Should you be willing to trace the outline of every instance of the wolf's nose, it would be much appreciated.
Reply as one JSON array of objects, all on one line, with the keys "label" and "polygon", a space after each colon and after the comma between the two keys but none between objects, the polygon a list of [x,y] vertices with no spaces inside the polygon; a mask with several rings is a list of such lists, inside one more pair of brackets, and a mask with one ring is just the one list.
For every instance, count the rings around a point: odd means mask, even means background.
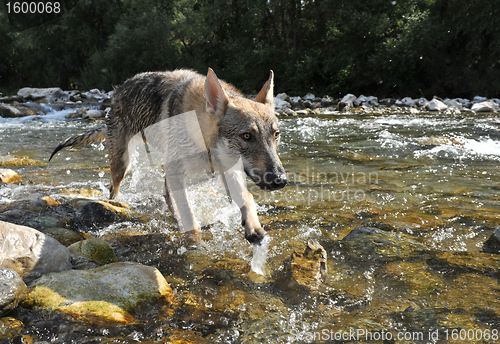
[{"label": "wolf's nose", "polygon": [[278,174],[280,175],[276,175],[274,179],[273,177],[272,185],[273,189],[279,189],[284,187],[287,185],[288,181],[286,174]]}]

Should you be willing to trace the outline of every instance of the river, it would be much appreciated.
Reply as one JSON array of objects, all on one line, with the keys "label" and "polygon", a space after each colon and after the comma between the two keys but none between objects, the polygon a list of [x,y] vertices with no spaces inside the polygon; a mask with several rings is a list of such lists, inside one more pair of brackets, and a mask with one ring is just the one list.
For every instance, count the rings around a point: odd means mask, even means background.
[{"label": "river", "polygon": [[[454,329],[489,331],[500,328],[498,273],[483,266],[490,256],[482,252],[484,243],[500,223],[500,119],[497,114],[412,112],[402,109],[342,112],[312,116],[280,117],[281,142],[280,156],[291,181],[285,189],[271,193],[258,190],[248,182],[259,208],[259,215],[270,236],[265,276],[249,275],[248,268],[252,259],[252,247],[245,241],[238,208],[229,202],[216,177],[205,175],[192,179],[188,192],[196,215],[204,227],[205,249],[195,250],[182,246],[173,249],[151,241],[157,235],[177,236],[178,229],[163,200],[161,166],[151,166],[146,158],[138,156],[130,174],[124,181],[120,200],[128,204],[136,216],[129,220],[108,225],[93,233],[111,243],[120,260],[130,260],[158,267],[180,298],[195,295],[197,307],[181,310],[169,319],[153,306],[149,317],[142,314],[140,325],[104,329],[68,321],[62,330],[60,321],[39,313],[25,321],[26,333],[45,341],[82,343],[92,338],[97,342],[156,342],[176,331],[217,343],[300,343],[333,342],[337,333],[362,329],[380,337],[372,342],[383,342],[382,331],[391,332],[390,342],[451,342],[444,337]],[[94,189],[103,193],[96,199],[107,199],[110,175],[104,143],[81,148],[61,151],[48,166],[27,166],[14,169],[28,182],[21,185],[5,184],[0,188],[0,206],[37,192],[59,197],[64,189]],[[59,142],[70,135],[103,124],[95,121],[65,120],[65,110],[52,112],[45,116],[0,120],[0,155],[28,156],[45,162]],[[283,262],[293,250],[301,250],[309,238],[315,238],[327,250],[328,275],[322,289],[314,291],[291,290],[279,285],[274,277],[283,269]],[[351,230],[365,226],[377,227],[385,232],[404,236],[429,247],[433,256],[417,257],[400,254],[367,258],[368,252],[347,252],[342,240]],[[397,340],[396,335],[416,334],[418,340]],[[347,339],[343,342],[371,342],[363,337]],[[143,246],[130,238],[145,237]],[[499,266],[496,255],[492,255],[493,267]],[[231,268],[216,269],[220,261]],[[432,338],[433,331],[439,331],[439,338]]]}]

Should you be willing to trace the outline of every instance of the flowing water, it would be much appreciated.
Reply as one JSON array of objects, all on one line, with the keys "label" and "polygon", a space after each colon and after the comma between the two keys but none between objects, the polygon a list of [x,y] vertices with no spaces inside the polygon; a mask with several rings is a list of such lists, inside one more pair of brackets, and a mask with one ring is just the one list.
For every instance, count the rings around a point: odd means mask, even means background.
[{"label": "flowing water", "polygon": [[[259,215],[269,234],[268,246],[253,249],[244,239],[238,207],[229,202],[217,178],[209,175],[193,178],[188,192],[195,214],[204,227],[205,247],[195,250],[177,241],[178,229],[163,200],[161,166],[151,165],[145,157],[139,155],[130,174],[123,183],[121,200],[129,205],[136,217],[106,226],[94,234],[112,243],[120,260],[130,260],[158,267],[180,298],[195,297],[197,308],[181,308],[170,318],[163,314],[160,306],[151,305],[146,316],[137,313],[142,325],[98,329],[84,324],[59,326],[60,319],[30,320],[27,332],[45,340],[85,342],[84,338],[94,338],[96,342],[106,342],[105,337],[121,342],[160,341],[177,330],[213,343],[281,343],[334,341],[325,332],[322,338],[310,335],[317,330],[339,331],[360,328],[379,330],[425,332],[425,340],[400,342],[444,342],[444,331],[450,328],[492,330],[500,326],[498,274],[486,275],[479,269],[465,269],[468,275],[447,274],[426,260],[377,261],[357,260],[338,243],[353,229],[364,226],[373,226],[398,235],[406,235],[441,252],[466,252],[481,255],[483,244],[500,223],[500,118],[495,114],[414,113],[390,111],[339,113],[306,117],[282,117],[280,123],[282,135],[280,154],[291,183],[282,190],[271,193],[258,190],[249,182],[249,187],[259,205]],[[3,185],[0,189],[0,203],[4,204],[38,191],[58,198],[62,189],[95,189],[103,192],[97,199],[107,199],[110,177],[105,143],[60,152],[48,166],[29,166],[15,169],[28,182],[22,185]],[[104,123],[64,119],[65,110],[43,116],[18,119],[0,119],[0,155],[16,155],[46,161],[59,142],[68,136]],[[328,276],[323,287],[316,291],[288,288],[276,282],[284,262],[293,250],[301,251],[309,238],[315,238],[325,247],[328,257]],[[416,276],[431,274],[423,292]],[[439,340],[430,339],[431,330],[441,330]],[[396,272],[409,277],[398,279]]]}]

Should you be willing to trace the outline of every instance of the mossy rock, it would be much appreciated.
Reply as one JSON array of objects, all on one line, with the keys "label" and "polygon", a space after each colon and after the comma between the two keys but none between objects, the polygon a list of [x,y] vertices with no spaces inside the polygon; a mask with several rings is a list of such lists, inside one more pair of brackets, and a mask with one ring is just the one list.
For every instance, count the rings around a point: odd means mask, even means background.
[{"label": "mossy rock", "polygon": [[92,238],[80,241],[79,241],[67,247],[72,255],[85,258],[97,263],[101,265],[112,263],[118,261],[115,253],[112,248],[108,243],[101,239],[97,238]]},{"label": "mossy rock", "polygon": [[173,298],[172,290],[162,275],[156,268],[130,262],[123,262],[105,265],[95,269],[66,271],[62,273],[53,273],[45,275],[32,283],[31,288],[27,297],[22,304],[25,308],[34,309],[42,309],[61,312],[71,316],[76,320],[98,324],[104,324],[115,323],[128,324],[136,322],[130,312],[141,303],[148,300],[160,298],[166,302],[172,302]]},{"label": "mossy rock", "polygon": [[84,239],[81,234],[71,230],[61,227],[57,226],[53,227],[42,228],[40,231],[46,234],[60,242],[62,244],[67,246],[82,240]]}]

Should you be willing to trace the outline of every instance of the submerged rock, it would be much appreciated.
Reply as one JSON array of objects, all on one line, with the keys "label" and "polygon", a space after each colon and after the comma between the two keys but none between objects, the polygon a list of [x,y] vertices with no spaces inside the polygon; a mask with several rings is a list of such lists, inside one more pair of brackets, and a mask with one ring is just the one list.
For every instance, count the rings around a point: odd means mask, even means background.
[{"label": "submerged rock", "polygon": [[[24,325],[22,322],[14,318],[10,317],[4,317],[0,318],[0,340],[4,339],[8,339],[11,340],[17,336],[20,335]],[[29,341],[25,342],[24,341],[20,341],[20,343],[30,343]]]},{"label": "submerged rock", "polygon": [[0,181],[4,183],[18,183],[24,181],[24,179],[18,174],[14,171],[10,169],[0,169]]},{"label": "submerged rock", "polygon": [[483,252],[490,253],[500,254],[500,227],[498,227],[484,244],[483,247]]},{"label": "submerged rock", "polygon": [[102,191],[97,190],[93,189],[75,189],[77,190],[69,189],[63,189],[58,193],[60,194],[69,196],[73,198],[77,198],[81,197],[88,198],[93,198],[101,196],[103,194]]},{"label": "submerged rock", "polygon": [[97,238],[92,238],[80,241],[73,244],[68,247],[68,249],[73,256],[82,257],[92,261],[100,265],[112,263],[118,261],[116,256],[112,248],[108,243],[101,239]]},{"label": "submerged rock", "polygon": [[130,312],[142,302],[152,299],[160,299],[166,302],[172,302],[173,296],[172,290],[161,273],[156,268],[130,262],[120,262],[106,265],[95,269],[85,270],[75,270],[45,275],[33,282],[29,294],[23,303],[23,307],[62,312],[71,316],[77,320],[98,323],[133,323],[134,319]]},{"label": "submerged rock", "polygon": [[30,166],[42,166],[47,164],[43,162],[31,158],[26,156],[14,156],[9,155],[5,156],[0,156],[0,167],[9,167]]},{"label": "submerged rock", "polygon": [[285,264],[285,275],[278,279],[280,284],[283,283],[289,287],[293,288],[299,286],[307,287],[312,290],[317,290],[325,280],[327,272],[327,254],[324,248],[315,240],[311,239],[307,243],[305,250],[301,253],[294,251],[289,260]]},{"label": "submerged rock", "polygon": [[22,279],[17,272],[11,269],[7,268],[0,268],[0,316],[2,316],[10,311],[16,307],[26,296],[27,292],[27,288],[25,284]]},{"label": "submerged rock", "polygon": [[71,259],[69,250],[54,239],[32,228],[1,221],[0,222],[0,241],[2,244],[0,247],[0,267],[9,268],[14,270],[24,278],[31,274],[42,274],[54,271],[63,271],[71,268]]},{"label": "submerged rock", "polygon": [[414,240],[407,235],[403,234],[396,234],[378,229],[373,227],[361,227],[353,230],[342,240],[342,245],[347,255],[356,260],[368,260],[379,259],[398,258],[415,257],[419,256],[421,252],[428,252],[433,248]]},{"label": "submerged rock", "polygon": [[459,141],[453,138],[451,138],[444,136],[429,136],[431,137],[426,137],[420,138],[416,140],[418,144],[423,145],[435,146],[446,145],[462,145],[462,142]]}]

